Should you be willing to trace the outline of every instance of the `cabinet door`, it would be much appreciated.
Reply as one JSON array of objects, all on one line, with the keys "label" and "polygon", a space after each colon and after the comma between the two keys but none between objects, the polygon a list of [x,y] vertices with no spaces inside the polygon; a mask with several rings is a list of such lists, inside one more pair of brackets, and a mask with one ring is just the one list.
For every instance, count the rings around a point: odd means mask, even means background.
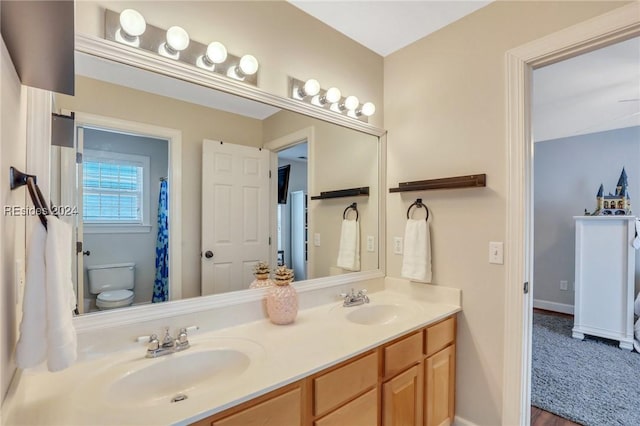
[{"label": "cabinet door", "polygon": [[444,426],[453,424],[455,405],[455,345],[451,345],[432,356],[426,359],[425,376],[426,387],[425,400],[425,426]]},{"label": "cabinet door", "polygon": [[382,424],[385,426],[421,426],[423,417],[423,377],[422,364],[418,364],[385,383],[383,386],[382,409]]}]

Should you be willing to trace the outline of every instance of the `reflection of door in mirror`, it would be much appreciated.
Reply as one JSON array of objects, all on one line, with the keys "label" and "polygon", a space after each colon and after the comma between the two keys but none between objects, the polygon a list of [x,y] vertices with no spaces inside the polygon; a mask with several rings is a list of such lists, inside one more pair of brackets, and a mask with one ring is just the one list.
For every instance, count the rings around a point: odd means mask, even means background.
[{"label": "reflection of door in mirror", "polygon": [[270,218],[269,197],[269,151],[258,148],[209,140],[204,140],[202,148],[202,231],[201,280],[202,295],[214,294],[247,289],[253,280],[253,268],[257,262],[269,260],[269,223]]},{"label": "reflection of door in mirror", "polygon": [[[77,241],[83,244],[78,247],[76,278],[80,314],[169,299],[168,264],[168,199],[166,191],[166,179],[168,172],[168,140],[113,130],[79,126],[77,130],[76,150],[73,154],[66,152],[65,157],[73,157],[73,162],[66,159],[52,163],[52,175],[59,176],[51,182],[58,183],[59,202],[65,203],[74,198],[79,211],[76,227]],[[77,182],[75,194],[63,194],[68,185],[63,184],[73,179]]]},{"label": "reflection of door in mirror", "polygon": [[280,213],[278,227],[278,248],[284,251],[284,263],[293,269],[296,282],[307,279],[307,262],[308,256],[307,237],[307,223],[306,200],[308,188],[308,170],[307,166],[308,154],[308,146],[306,140],[277,152],[278,158],[278,169],[289,167],[288,185],[286,189],[287,193],[285,197],[278,197]]}]

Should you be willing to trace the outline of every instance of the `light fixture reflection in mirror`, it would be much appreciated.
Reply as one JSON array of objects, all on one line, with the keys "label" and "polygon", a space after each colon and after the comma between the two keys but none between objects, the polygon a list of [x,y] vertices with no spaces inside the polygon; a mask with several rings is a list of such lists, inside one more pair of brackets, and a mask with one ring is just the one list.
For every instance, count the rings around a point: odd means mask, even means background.
[{"label": "light fixture reflection in mirror", "polygon": [[308,96],[317,96],[320,91],[320,83],[315,79],[308,79],[302,87],[297,91],[301,98]]},{"label": "light fixture reflection in mirror", "polygon": [[125,9],[120,13],[119,18],[120,27],[116,33],[116,40],[122,43],[130,45],[135,47],[139,47],[140,43],[139,37],[146,31],[146,22],[141,14],[137,11],[133,9]]},{"label": "light fixture reflection in mirror", "polygon": [[365,102],[359,110],[356,110],[356,115],[360,115],[371,116],[375,113],[375,106],[376,105],[371,102]]}]

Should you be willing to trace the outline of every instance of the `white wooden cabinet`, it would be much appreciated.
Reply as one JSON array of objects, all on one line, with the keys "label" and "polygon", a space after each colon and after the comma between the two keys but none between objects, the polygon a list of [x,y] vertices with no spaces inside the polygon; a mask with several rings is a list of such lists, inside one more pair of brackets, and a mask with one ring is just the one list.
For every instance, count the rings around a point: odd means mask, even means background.
[{"label": "white wooden cabinet", "polygon": [[575,216],[576,230],[575,286],[574,325],[572,333],[573,338],[583,339],[585,334],[618,340],[620,348],[629,350],[633,349],[633,306],[634,296],[635,250],[632,245],[635,234],[635,216]]}]

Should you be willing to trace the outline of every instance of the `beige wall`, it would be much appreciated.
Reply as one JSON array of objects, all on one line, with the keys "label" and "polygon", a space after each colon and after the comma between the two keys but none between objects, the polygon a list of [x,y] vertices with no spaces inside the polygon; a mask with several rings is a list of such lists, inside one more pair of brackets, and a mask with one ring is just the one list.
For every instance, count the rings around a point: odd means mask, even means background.
[{"label": "beige wall", "polygon": [[176,129],[182,132],[182,242],[182,296],[186,298],[200,295],[201,208],[202,139],[222,140],[231,143],[260,147],[262,143],[262,128],[261,121],[180,101],[95,80],[78,76],[76,80],[76,96],[55,95],[55,108],[66,109]]},{"label": "beige wall", "polygon": [[487,188],[432,191],[389,195],[387,205],[387,274],[396,277],[400,275],[401,257],[393,254],[392,246],[393,236],[403,236],[406,208],[416,198],[421,196],[432,212],[433,283],[460,288],[463,294],[463,311],[460,315],[458,333],[457,415],[480,425],[497,425],[501,423],[502,400],[505,266],[488,264],[488,242],[505,240],[507,183],[506,178],[507,163],[505,95],[505,51],[600,14],[623,4],[614,2],[504,2],[500,0],[385,58],[384,74],[385,127],[388,131],[388,184],[395,187],[398,182],[487,172]]},{"label": "beige wall", "polygon": [[[346,94],[353,94],[363,101],[370,101],[382,106],[383,58],[284,1],[129,1],[123,2],[102,0],[94,2],[86,1],[76,2],[76,31],[102,37],[104,33],[104,7],[118,12],[128,7],[134,8],[141,12],[148,23],[165,29],[178,24],[185,28],[192,39],[204,43],[216,40],[225,44],[229,52],[238,56],[248,53],[252,54],[260,61],[259,88],[274,94],[287,97],[287,75],[301,79],[316,78],[321,82],[323,88],[337,86]],[[373,116],[370,122],[375,125],[382,126],[383,116],[381,110]]]},{"label": "beige wall", "polygon": [[[335,266],[339,247],[342,216],[345,208],[354,202],[358,203],[361,240],[361,270],[372,270],[378,267],[379,240],[378,207],[379,199],[378,176],[378,137],[366,134],[288,111],[282,111],[263,121],[263,136],[265,143],[306,128],[313,127],[314,143],[309,149],[308,156],[313,160],[309,168],[310,178],[309,197],[318,195],[324,191],[370,186],[370,196],[365,196],[308,201],[309,223],[308,236],[309,240],[308,248],[311,261],[309,265],[309,278],[330,276],[330,268]],[[375,252],[366,251],[366,239],[368,235],[375,236]],[[318,248],[313,244],[314,233],[319,233],[321,244]],[[353,218],[352,212],[348,218]]]},{"label": "beige wall", "polygon": [[2,40],[0,63],[0,168],[0,205],[3,209],[0,218],[0,362],[0,381],[1,389],[0,400],[3,400],[16,367],[13,351],[17,336],[17,319],[21,314],[21,307],[16,304],[15,283],[16,261],[21,261],[24,268],[25,252],[25,217],[4,215],[4,206],[25,206],[26,198],[26,187],[11,191],[9,185],[9,167],[13,166],[26,173],[26,89],[21,85],[3,41]]}]

